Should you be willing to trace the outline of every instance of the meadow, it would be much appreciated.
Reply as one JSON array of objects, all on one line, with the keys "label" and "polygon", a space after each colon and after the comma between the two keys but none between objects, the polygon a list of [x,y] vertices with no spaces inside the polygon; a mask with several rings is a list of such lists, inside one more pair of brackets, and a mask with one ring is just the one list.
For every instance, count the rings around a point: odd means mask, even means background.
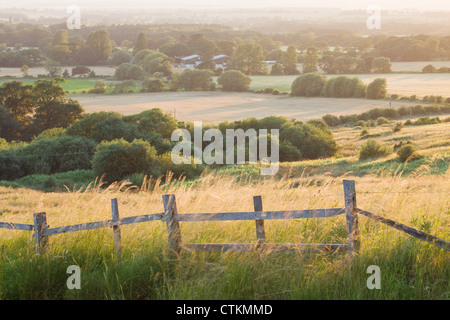
[{"label": "meadow", "polygon": [[[169,253],[166,226],[160,221],[122,227],[122,260],[118,262],[115,255],[112,229],[103,229],[52,236],[48,252],[40,256],[35,255],[34,240],[29,233],[0,229],[0,299],[227,299],[231,300],[248,299],[426,299],[449,300],[450,274],[449,253],[360,215],[361,250],[351,263],[348,252],[318,253],[307,250],[295,252],[197,253],[185,251],[175,257]],[[413,227],[444,239],[449,239],[450,215],[450,190],[448,166],[450,162],[450,123],[441,123],[432,125],[404,127],[400,132],[392,132],[392,124],[369,128],[370,134],[389,146],[401,140],[411,140],[418,146],[421,158],[402,165],[392,154],[380,159],[357,160],[357,152],[367,138],[359,136],[362,128],[344,127],[333,129],[335,137],[341,147],[340,155],[335,158],[282,164],[277,176],[266,178],[259,176],[254,166],[231,166],[207,171],[197,180],[153,180],[152,186],[126,181],[107,187],[96,184],[86,188],[79,185],[56,192],[45,192],[21,187],[18,183],[14,188],[3,185],[0,189],[1,221],[32,223],[32,213],[45,211],[50,227],[110,219],[110,199],[118,197],[120,217],[163,212],[162,194],[176,194],[179,214],[199,212],[253,211],[253,196],[261,194],[264,210],[281,210],[344,207],[342,179],[355,179],[358,207]],[[345,217],[341,215],[333,218],[265,221],[267,243],[346,243]],[[255,226],[253,221],[227,222],[182,222],[181,227],[183,243],[256,243]],[[81,290],[68,290],[66,268],[77,264],[81,269]],[[366,285],[369,265],[378,265],[381,271],[381,290],[369,290]]]}]

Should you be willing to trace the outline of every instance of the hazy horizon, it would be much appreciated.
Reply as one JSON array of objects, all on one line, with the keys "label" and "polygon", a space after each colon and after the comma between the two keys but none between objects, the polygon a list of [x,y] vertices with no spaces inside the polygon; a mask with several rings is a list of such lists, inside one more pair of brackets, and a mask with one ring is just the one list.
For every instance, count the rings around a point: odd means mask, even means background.
[{"label": "hazy horizon", "polygon": [[188,2],[179,0],[153,0],[149,1],[141,0],[130,0],[125,3],[123,1],[99,0],[95,1],[85,0],[46,0],[37,2],[33,0],[28,0],[14,1],[9,0],[5,1],[0,1],[0,8],[57,8],[66,7],[73,5],[93,9],[115,9],[119,8],[126,9],[133,9],[140,8],[144,9],[159,8],[202,8],[206,9],[229,8],[265,8],[269,7],[280,8],[339,8],[345,10],[357,10],[366,9],[371,5],[379,6],[383,10],[396,10],[435,11],[450,10],[450,2],[442,0],[421,1],[417,0],[398,0],[394,1],[384,0],[361,0],[356,2],[353,0],[327,1],[323,0],[280,0],[275,3],[271,0],[229,0],[225,2],[221,1],[205,0],[197,0]]}]

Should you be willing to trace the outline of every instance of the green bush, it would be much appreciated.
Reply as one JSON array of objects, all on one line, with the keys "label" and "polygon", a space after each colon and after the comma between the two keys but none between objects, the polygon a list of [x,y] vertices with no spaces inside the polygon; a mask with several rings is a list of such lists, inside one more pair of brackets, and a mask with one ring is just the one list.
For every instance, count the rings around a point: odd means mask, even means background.
[{"label": "green bush", "polygon": [[23,174],[22,165],[23,167],[23,158],[17,156],[13,150],[8,149],[0,149],[0,180],[14,180],[20,178]]},{"label": "green bush", "polygon": [[42,138],[34,140],[29,144],[17,150],[17,154],[22,158],[24,175],[37,174],[51,174],[60,172],[64,172],[76,170],[86,170],[91,169],[91,163],[96,147],[96,142],[85,137],[77,136],[63,136],[55,138]]},{"label": "green bush", "polygon": [[417,152],[416,154],[417,149],[414,145],[410,144],[406,144],[399,148],[396,153],[397,153],[398,156],[400,161],[403,162],[410,160],[416,157],[417,157]]},{"label": "green bush", "polygon": [[141,173],[157,177],[160,173],[160,168],[157,160],[156,149],[148,142],[141,140],[135,140],[131,143],[123,139],[100,143],[97,147],[92,164],[93,169],[97,176],[104,175],[107,182],[111,182],[123,180],[127,176],[137,173]]},{"label": "green bush", "polygon": [[421,117],[413,123],[416,125],[427,125],[436,124],[441,122],[439,118],[440,117],[429,118],[431,117]]},{"label": "green bush", "polygon": [[383,117],[379,117],[378,119],[377,117],[376,124],[378,125],[382,125],[390,123],[390,122],[387,118]]},{"label": "green bush", "polygon": [[340,119],[336,116],[329,114],[326,115],[322,117],[322,118],[328,126],[333,127],[338,125],[341,124]]},{"label": "green bush", "polygon": [[359,154],[359,160],[364,160],[370,158],[377,158],[386,156],[390,154],[391,153],[390,148],[386,146],[381,144],[377,141],[374,139],[368,139],[367,142],[363,144]]},{"label": "green bush", "polygon": [[377,78],[370,83],[369,84],[366,89],[366,98],[369,99],[378,99],[385,98],[387,93],[387,80],[384,78]]},{"label": "green bush", "polygon": [[296,78],[293,82],[291,86],[291,95],[296,96],[304,96],[306,97],[319,96],[327,80],[325,76],[315,73],[307,73]]},{"label": "green bush", "polygon": [[347,76],[339,76],[327,80],[321,92],[321,95],[326,97],[349,98],[361,98],[365,96],[365,86],[363,82],[357,77],[351,78]]},{"label": "green bush", "polygon": [[251,82],[251,78],[247,76],[240,71],[236,70],[225,71],[218,79],[217,82],[221,86],[223,91],[234,91],[239,92],[248,91]]},{"label": "green bush", "polygon": [[397,132],[401,131],[402,128],[403,130],[403,123],[399,122],[397,122],[393,128],[393,132]]},{"label": "green bush", "polygon": [[191,179],[199,177],[205,168],[205,164],[194,164],[193,162],[194,158],[192,156],[190,159],[190,163],[188,164],[183,163],[179,164],[176,164],[172,161],[171,152],[169,152],[158,156],[159,165],[161,168],[161,174],[165,174],[169,172],[173,173],[174,178],[179,178],[183,176],[187,178],[187,179]]},{"label": "green bush", "polygon": [[159,92],[163,91],[164,87],[164,83],[159,79],[155,78],[150,78],[145,80],[144,80],[142,85],[144,93],[145,92]]}]

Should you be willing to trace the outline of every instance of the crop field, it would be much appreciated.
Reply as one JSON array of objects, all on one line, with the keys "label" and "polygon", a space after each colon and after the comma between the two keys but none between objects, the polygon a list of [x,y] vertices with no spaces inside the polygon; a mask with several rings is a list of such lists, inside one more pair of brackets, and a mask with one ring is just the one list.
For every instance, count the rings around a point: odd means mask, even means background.
[{"label": "crop field", "polygon": [[[345,75],[351,77],[357,77],[361,79],[363,83],[368,84],[376,78],[387,78],[387,89],[388,93],[403,96],[417,95],[418,97],[422,97],[426,95],[441,95],[445,97],[450,97],[450,74],[398,74],[393,73],[389,74],[363,74]],[[268,87],[279,90],[281,92],[290,92],[291,85],[297,76],[292,75],[290,76],[252,76],[252,81],[250,85],[250,89],[254,90],[267,88]],[[328,79],[340,75],[325,75]]]},{"label": "crop field", "polygon": [[[247,93],[229,93],[217,91],[218,92],[178,92],[156,93],[144,93],[113,95],[68,95],[70,97],[78,100],[88,113],[102,111],[115,111],[126,115],[135,114],[153,108],[159,108],[164,111],[175,115],[178,120],[187,121],[204,121],[210,123],[218,123],[225,120],[232,121],[252,117],[260,118],[275,115],[282,115],[288,118],[303,120],[308,119],[319,118],[328,113],[337,115],[359,113],[378,107],[389,107],[391,103],[387,100],[350,99],[324,98],[314,98],[291,97],[287,95],[278,95]],[[392,101],[392,107],[418,104],[408,101]]]}]

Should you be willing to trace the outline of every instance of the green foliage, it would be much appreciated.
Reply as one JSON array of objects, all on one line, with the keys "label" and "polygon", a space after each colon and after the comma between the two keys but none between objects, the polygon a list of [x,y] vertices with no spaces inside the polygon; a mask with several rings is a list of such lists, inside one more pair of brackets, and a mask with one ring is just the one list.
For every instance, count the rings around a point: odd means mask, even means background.
[{"label": "green foliage", "polygon": [[214,74],[211,70],[205,69],[207,70],[196,70],[188,69],[181,73],[176,81],[176,89],[182,89],[186,91],[211,91],[214,89],[214,85],[212,81],[212,77]]},{"label": "green foliage", "polygon": [[29,144],[17,150],[16,154],[22,161],[24,175],[37,174],[51,174],[59,172],[65,172],[74,170],[91,169],[91,161],[97,144],[93,141],[84,137],[62,136],[55,138],[42,138],[34,140]]},{"label": "green foliage", "polygon": [[416,125],[429,125],[439,123],[441,122],[439,118],[440,117],[429,118],[431,117],[421,117],[413,123]]},{"label": "green foliage", "polygon": [[123,138],[130,141],[133,137],[133,133],[125,122],[122,115],[116,112],[101,112],[93,113],[85,115],[82,119],[75,122],[67,128],[67,135],[76,136],[74,135],[82,136],[100,142],[105,140],[108,141]]},{"label": "green foliage", "polygon": [[247,91],[251,82],[251,79],[238,70],[231,70],[225,72],[219,77],[217,81],[224,91],[236,91],[238,92]]},{"label": "green foliage", "polygon": [[376,124],[378,125],[382,125],[390,123],[390,122],[387,118],[383,117],[379,117],[378,119],[377,117]]},{"label": "green foliage", "polygon": [[394,127],[393,130],[393,132],[398,132],[402,130],[404,126],[402,122],[397,122]]},{"label": "green foliage", "polygon": [[333,127],[338,125],[341,124],[340,119],[336,116],[329,114],[326,115],[322,117],[322,118],[328,126]]},{"label": "green foliage", "polygon": [[70,101],[66,103],[62,103],[57,101],[50,101],[41,106],[35,109],[35,113],[33,119],[33,124],[34,132],[41,132],[48,129],[57,128],[65,128],[67,127],[76,121],[82,118],[84,111],[78,102],[70,100]]},{"label": "green foliage", "polygon": [[368,141],[363,144],[359,154],[359,160],[364,160],[370,158],[376,158],[383,157],[388,155],[392,152],[391,151],[388,146],[384,146],[374,139],[369,139]]},{"label": "green foliage", "polygon": [[302,69],[303,73],[314,73],[318,71],[317,67],[318,63],[318,48],[314,47],[309,47],[306,51],[303,57]]},{"label": "green foliage", "polygon": [[399,148],[396,152],[401,162],[406,162],[404,161],[410,160],[417,157],[417,152],[416,154],[417,149],[414,145],[410,144],[406,144]]},{"label": "green foliage", "polygon": [[387,91],[387,80],[384,78],[377,78],[370,83],[369,83],[366,89],[366,98],[369,99],[380,99],[386,97]]},{"label": "green foliage", "polygon": [[105,141],[98,145],[92,163],[93,168],[97,176],[105,175],[105,179],[109,182],[119,181],[130,175],[137,173],[141,173],[153,176],[157,176],[161,173],[157,162],[156,149],[148,142],[136,139],[131,143],[123,139],[119,139],[107,142]]},{"label": "green foliage", "polygon": [[154,78],[149,78],[145,80],[144,79],[142,86],[142,91],[145,92],[162,92],[163,90],[165,85],[164,84],[160,79]]},{"label": "green foliage", "polygon": [[352,78],[345,76],[339,76],[327,80],[321,92],[321,95],[326,97],[349,98],[360,98],[365,96],[365,85],[360,79],[356,77]]},{"label": "green foliage", "polygon": [[238,70],[247,75],[267,74],[267,67],[264,61],[264,51],[261,45],[255,42],[250,41],[239,44],[237,48],[230,66],[230,68],[234,70]]},{"label": "green foliage", "polygon": [[294,96],[307,96],[305,97],[319,96],[326,82],[326,77],[315,73],[310,73],[299,76],[293,82],[291,86],[291,94]]},{"label": "green foliage", "polygon": [[93,94],[104,94],[106,91],[106,84],[102,81],[96,81],[94,85],[94,88],[88,91],[88,93]]},{"label": "green foliage", "polygon": [[193,156],[190,159],[190,163],[186,164],[184,163],[176,164],[172,161],[172,157],[170,152],[158,156],[158,163],[161,169],[161,174],[165,174],[169,172],[173,173],[174,178],[186,177],[188,179],[198,178],[205,168],[205,165],[201,164],[195,164]]}]

